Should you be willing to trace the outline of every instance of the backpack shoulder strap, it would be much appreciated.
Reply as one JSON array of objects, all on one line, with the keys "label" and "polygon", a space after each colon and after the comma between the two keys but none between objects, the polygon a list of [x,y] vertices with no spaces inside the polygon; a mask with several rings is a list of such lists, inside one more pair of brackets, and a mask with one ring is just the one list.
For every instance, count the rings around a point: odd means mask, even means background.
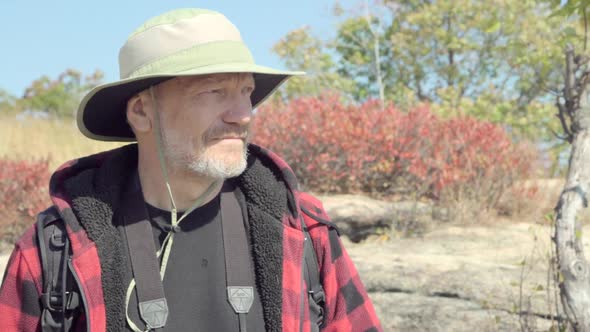
[{"label": "backpack shoulder strap", "polygon": [[[308,217],[318,224],[327,226],[331,229],[335,230],[339,237],[340,235],[340,231],[335,223],[331,222],[324,209],[320,200],[310,194],[305,192],[300,192],[300,208],[303,213]],[[315,226],[310,226],[309,221],[307,224],[310,229]]]},{"label": "backpack shoulder strap", "polygon": [[320,274],[316,251],[313,246],[312,240],[307,227],[302,217],[301,219],[302,227],[304,234],[304,258],[303,271],[308,291],[308,297],[311,326],[311,331],[318,331],[323,326],[325,307],[325,295],[323,287],[320,280]]},{"label": "backpack shoulder strap", "polygon": [[312,331],[318,331],[324,326],[326,307],[326,298],[323,286],[320,279],[319,265],[316,251],[313,245],[309,231],[318,226],[326,226],[330,234],[335,233],[335,237],[340,235],[338,227],[330,221],[322,205],[321,201],[312,195],[306,192],[300,192],[299,200],[300,204],[302,228],[306,239],[304,251],[304,269],[305,279],[308,286],[308,291],[310,311],[310,321],[317,323],[312,325]]},{"label": "backpack shoulder strap", "polygon": [[42,331],[67,331],[71,328],[73,320],[80,306],[80,296],[68,267],[68,261],[70,254],[70,246],[64,224],[56,208],[53,206],[38,214],[36,225],[36,233],[42,270],[42,293],[40,298],[43,309],[41,319]]},{"label": "backpack shoulder strap", "polygon": [[37,215],[36,228],[36,233],[41,262],[43,283],[43,289],[45,292],[45,287],[50,273],[51,273],[48,269],[48,252],[49,248],[48,247],[50,239],[45,236],[45,230],[48,225],[55,222],[59,219],[59,215],[55,207],[53,205],[47,209],[41,212]]}]

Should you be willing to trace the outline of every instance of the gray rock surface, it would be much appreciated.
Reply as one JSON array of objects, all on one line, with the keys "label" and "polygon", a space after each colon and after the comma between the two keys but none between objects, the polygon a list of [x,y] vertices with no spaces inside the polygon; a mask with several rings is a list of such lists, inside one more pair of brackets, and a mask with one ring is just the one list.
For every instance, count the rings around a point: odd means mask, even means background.
[{"label": "gray rock surface", "polygon": [[520,331],[522,326],[535,331],[548,331],[552,322],[545,318],[555,315],[554,309],[549,310],[549,304],[555,305],[555,293],[551,284],[547,293],[548,262],[550,227],[530,224],[498,224],[489,226],[467,227],[446,226],[429,233],[420,239],[395,239],[381,243],[368,241],[360,244],[345,241],[345,246],[357,267],[386,331]]},{"label": "gray rock surface", "polygon": [[332,221],[337,225],[341,232],[354,242],[358,242],[372,235],[388,230],[392,230],[405,236],[413,236],[422,234],[431,226],[433,220],[444,220],[445,216],[443,209],[435,208],[427,204],[419,202],[388,202],[376,200],[360,195],[335,195],[320,197],[325,209]]},{"label": "gray rock surface", "polygon": [[5,253],[5,254],[0,256],[0,274],[3,275],[5,268],[9,258],[10,253]]}]

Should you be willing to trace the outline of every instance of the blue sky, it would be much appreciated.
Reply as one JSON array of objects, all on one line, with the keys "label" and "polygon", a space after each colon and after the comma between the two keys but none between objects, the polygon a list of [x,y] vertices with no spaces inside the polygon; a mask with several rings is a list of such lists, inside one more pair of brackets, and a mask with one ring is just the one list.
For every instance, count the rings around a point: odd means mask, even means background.
[{"label": "blue sky", "polygon": [[[186,7],[199,7],[217,10],[223,13],[240,29],[243,38],[250,48],[258,63],[283,68],[278,58],[270,50],[274,43],[291,30],[307,25],[311,26],[318,37],[328,37],[333,36],[337,21],[330,12],[335,0],[306,0],[288,1],[266,0],[213,0],[199,1],[177,0],[113,0],[91,1],[56,0],[0,0],[0,87],[17,96],[21,95],[30,82],[44,74],[54,78],[66,68],[74,68],[88,74],[99,68],[105,73],[105,82],[118,79],[118,67],[117,58],[119,49],[129,34],[145,20],[171,9]],[[353,4],[359,1],[339,1],[344,4]]]}]

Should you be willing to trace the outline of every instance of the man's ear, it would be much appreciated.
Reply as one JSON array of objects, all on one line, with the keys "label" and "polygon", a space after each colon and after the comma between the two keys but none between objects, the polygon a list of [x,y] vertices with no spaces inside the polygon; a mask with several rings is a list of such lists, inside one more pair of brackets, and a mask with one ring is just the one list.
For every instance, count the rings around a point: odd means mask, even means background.
[{"label": "man's ear", "polygon": [[146,113],[145,105],[142,99],[141,94],[137,94],[128,100],[126,113],[128,122],[136,134],[148,132],[152,129],[152,120],[147,111]]}]

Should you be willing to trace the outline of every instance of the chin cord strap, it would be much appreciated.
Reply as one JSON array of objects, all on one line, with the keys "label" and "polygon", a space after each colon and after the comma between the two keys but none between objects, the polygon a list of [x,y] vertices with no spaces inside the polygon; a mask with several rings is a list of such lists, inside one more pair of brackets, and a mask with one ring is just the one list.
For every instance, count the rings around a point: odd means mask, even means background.
[{"label": "chin cord strap", "polygon": [[[156,253],[158,260],[161,256],[160,271],[160,276],[163,281],[170,253],[174,240],[174,234],[180,229],[178,225],[184,218],[197,208],[203,205],[203,201],[216,189],[219,188],[220,181],[214,181],[200,197],[196,199],[192,206],[182,214],[180,218],[177,217],[177,208],[173,197],[164,156],[162,140],[162,134],[160,128],[159,118],[153,85],[149,89],[152,105],[155,111],[153,132],[156,140],[160,166],[165,182],[171,205],[171,229],[168,233],[163,241],[161,248]],[[131,319],[128,312],[129,300],[136,285],[135,278],[132,278],[128,287],[126,294],[126,315],[127,323],[132,330],[136,332],[143,332]],[[145,331],[149,331],[151,327],[147,326]]]}]

